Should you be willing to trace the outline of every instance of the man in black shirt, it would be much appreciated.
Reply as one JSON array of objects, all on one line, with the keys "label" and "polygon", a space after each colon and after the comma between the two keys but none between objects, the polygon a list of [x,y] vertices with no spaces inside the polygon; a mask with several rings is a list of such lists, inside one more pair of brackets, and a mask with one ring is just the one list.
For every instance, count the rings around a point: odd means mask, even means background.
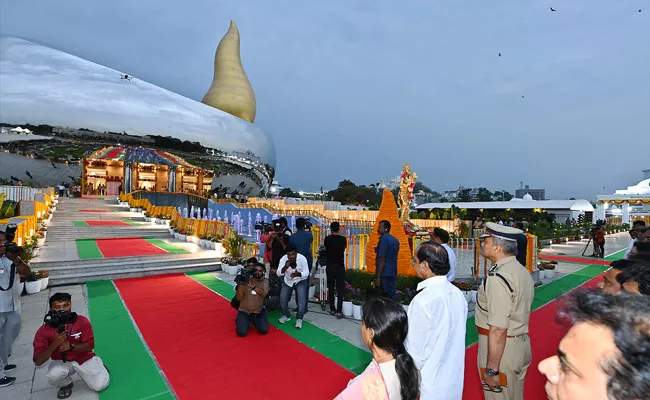
[{"label": "man in black shirt", "polygon": [[288,226],[286,218],[282,217],[272,222],[274,227],[274,232],[269,242],[268,242],[272,248],[272,254],[271,267],[278,268],[280,259],[286,254],[286,248],[288,244],[292,233]]},{"label": "man in black shirt", "polygon": [[[326,270],[328,286],[328,296],[330,307],[330,315],[336,315],[338,319],[343,318],[342,310],[343,296],[345,288],[345,252],[347,245],[347,241],[345,237],[340,235],[340,225],[337,221],[330,224],[331,234],[324,239],[324,245],[326,250],[327,262]],[[334,298],[334,292],[335,286],[338,297],[338,301],[335,309]]]}]

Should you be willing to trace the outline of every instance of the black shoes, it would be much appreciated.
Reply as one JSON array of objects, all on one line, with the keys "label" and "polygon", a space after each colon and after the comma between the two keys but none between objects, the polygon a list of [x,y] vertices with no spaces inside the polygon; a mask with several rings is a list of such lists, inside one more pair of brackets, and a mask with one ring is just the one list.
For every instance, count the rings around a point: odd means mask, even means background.
[{"label": "black shoes", "polygon": [[8,364],[4,366],[4,371],[7,372],[11,371],[17,368],[17,366],[13,364]]},{"label": "black shoes", "polygon": [[15,382],[17,378],[13,377],[5,377],[1,379],[0,380],[0,388],[9,386]]}]

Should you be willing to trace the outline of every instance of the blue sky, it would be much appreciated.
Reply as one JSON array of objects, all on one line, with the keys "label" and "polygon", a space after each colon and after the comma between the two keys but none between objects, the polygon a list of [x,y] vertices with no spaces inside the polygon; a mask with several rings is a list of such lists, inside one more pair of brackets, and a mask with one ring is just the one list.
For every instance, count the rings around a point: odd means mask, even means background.
[{"label": "blue sky", "polygon": [[590,198],[638,183],[647,167],[650,142],[650,5],[647,0],[475,1],[288,1],[206,1],[160,2],[151,0],[102,2],[33,0],[28,2],[0,1],[0,33],[30,39],[124,72],[199,101],[211,84],[214,49],[234,18],[242,36],[242,61],[256,93],[258,108],[256,124],[274,137],[278,160],[277,178],[283,185],[308,190],[331,187],[346,177],[358,183],[370,183],[399,174],[403,162],[408,161],[424,183],[438,191],[454,189],[459,185],[515,190],[521,181],[533,187],[546,187],[547,198]]}]

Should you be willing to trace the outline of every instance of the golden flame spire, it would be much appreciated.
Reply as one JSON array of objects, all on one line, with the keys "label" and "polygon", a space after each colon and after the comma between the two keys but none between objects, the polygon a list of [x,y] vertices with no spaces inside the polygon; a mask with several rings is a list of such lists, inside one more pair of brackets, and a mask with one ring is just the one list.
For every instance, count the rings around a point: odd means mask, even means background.
[{"label": "golden flame spire", "polygon": [[235,23],[231,20],[229,29],[220,42],[216,51],[214,65],[214,79],[208,91],[203,98],[203,103],[253,123],[256,115],[256,105],[255,94],[243,68],[240,56],[240,34]]}]

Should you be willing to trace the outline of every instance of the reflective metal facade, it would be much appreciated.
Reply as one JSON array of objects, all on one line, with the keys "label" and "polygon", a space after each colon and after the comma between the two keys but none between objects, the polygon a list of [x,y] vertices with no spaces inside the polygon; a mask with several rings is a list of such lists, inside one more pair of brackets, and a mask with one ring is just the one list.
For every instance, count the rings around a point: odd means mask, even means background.
[{"label": "reflective metal facade", "polygon": [[[13,135],[6,130],[0,136],[0,177],[7,179],[13,176],[25,181],[31,180],[23,171],[7,172],[16,155],[39,171],[60,168],[73,173],[79,168],[70,168],[82,157],[106,145],[141,146],[158,149],[178,155],[193,164],[216,172],[211,187],[222,192],[255,196],[268,190],[274,176],[276,160],[274,144],[270,136],[251,123],[222,111],[148,83],[133,77],[126,79],[123,73],[57,50],[18,38],[3,36],[0,40],[0,123],[9,128],[17,126],[30,129],[35,135],[29,135],[31,140],[25,140],[25,135]],[[44,172],[35,174],[30,171],[31,179],[42,185],[58,184],[60,176],[50,178]]]}]

